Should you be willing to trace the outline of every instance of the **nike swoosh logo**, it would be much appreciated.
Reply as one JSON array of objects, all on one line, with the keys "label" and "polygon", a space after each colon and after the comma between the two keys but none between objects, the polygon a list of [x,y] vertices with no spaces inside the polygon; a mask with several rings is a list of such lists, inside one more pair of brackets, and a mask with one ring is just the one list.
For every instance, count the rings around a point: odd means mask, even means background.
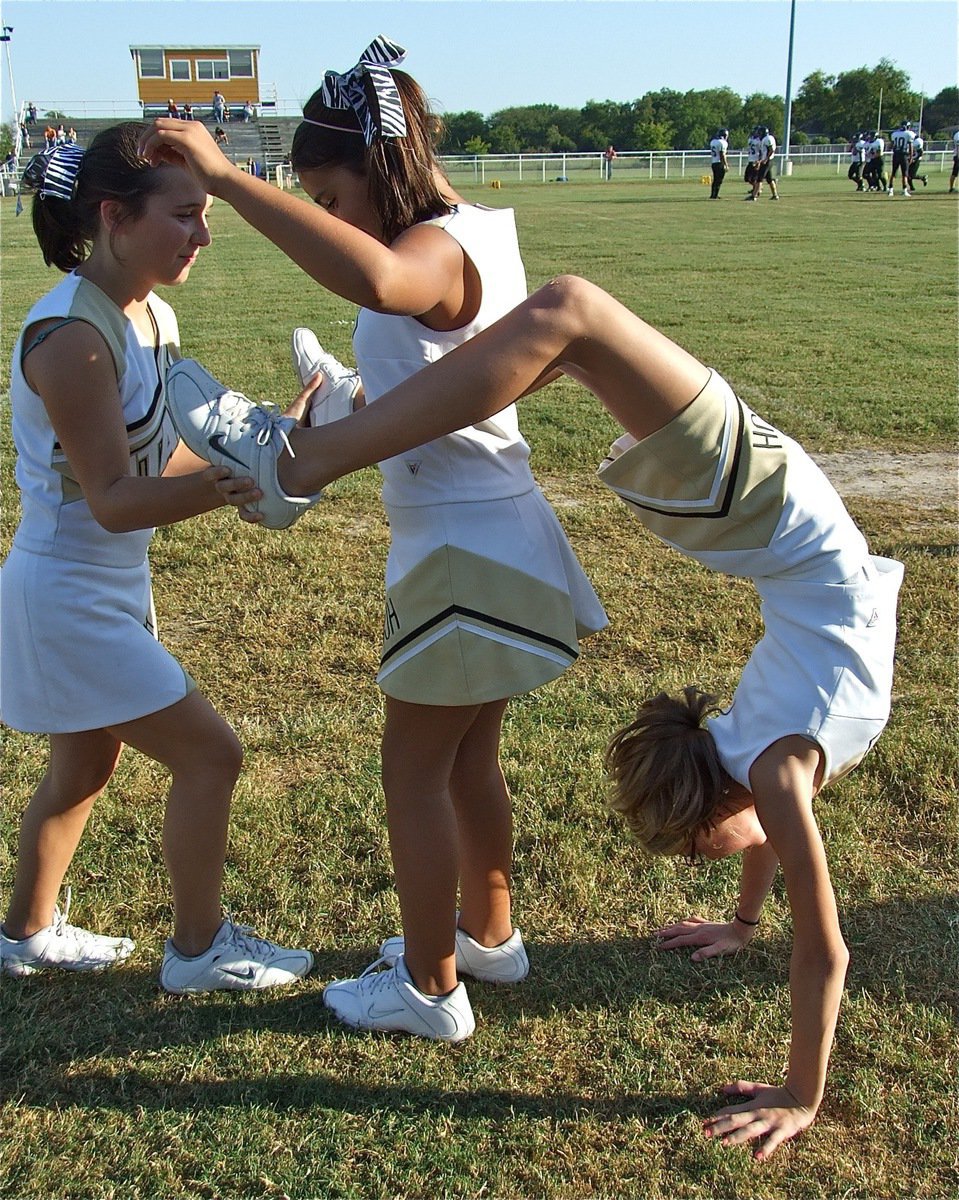
[{"label": "nike swoosh logo", "polygon": [[254,978],[255,972],[254,968],[250,965],[245,971],[235,970],[223,967],[219,968],[223,974],[231,976],[240,980],[250,980]]},{"label": "nike swoosh logo", "polygon": [[388,1006],[374,1004],[370,1008],[370,1016],[376,1018],[391,1017],[403,1013],[405,1008],[401,1005]]},{"label": "nike swoosh logo", "polygon": [[209,445],[220,454],[230,459],[248,470],[250,469],[248,464],[234,455],[221,444],[226,436],[221,432],[210,437],[208,440]]}]

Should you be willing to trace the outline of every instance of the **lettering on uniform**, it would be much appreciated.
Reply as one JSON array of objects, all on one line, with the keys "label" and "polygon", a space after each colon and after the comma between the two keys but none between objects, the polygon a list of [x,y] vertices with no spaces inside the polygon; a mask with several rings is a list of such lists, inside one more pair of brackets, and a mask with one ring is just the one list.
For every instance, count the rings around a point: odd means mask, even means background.
[{"label": "lettering on uniform", "polygon": [[754,413],[750,413],[752,429],[751,444],[758,449],[780,449],[783,445],[780,432]]},{"label": "lettering on uniform", "polygon": [[384,640],[388,640],[397,633],[398,633],[401,627],[398,615],[391,599],[387,596],[384,625]]},{"label": "lettering on uniform", "polygon": [[407,461],[406,464],[408,471],[414,478],[418,473],[421,465],[419,461]]}]

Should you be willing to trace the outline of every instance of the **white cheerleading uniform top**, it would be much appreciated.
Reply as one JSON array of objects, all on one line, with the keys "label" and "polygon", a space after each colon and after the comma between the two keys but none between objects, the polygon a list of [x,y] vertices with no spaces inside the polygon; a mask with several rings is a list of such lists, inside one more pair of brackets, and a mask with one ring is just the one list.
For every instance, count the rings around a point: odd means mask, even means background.
[{"label": "white cheerleading uniform top", "polygon": [[104,566],[131,567],[144,562],[153,529],[143,529],[120,533],[109,533],[96,521],[74,477],[51,424],[41,397],[28,386],[21,363],[25,332],[41,320],[77,318],[93,326],[103,336],[113,358],[130,448],[130,474],[160,476],[179,440],[165,401],[165,375],[171,360],[179,356],[179,338],[176,318],[168,303],[151,293],[147,304],[156,335],[156,344],[144,344],[136,327],[101,289],[76,273],[70,273],[29,311],[14,349],[11,384],[12,433],[17,456],[15,475],[21,496],[22,516],[13,545],[31,553]]},{"label": "white cheerleading uniform top", "polygon": [[749,789],[749,770],[759,754],[780,739],[797,733],[817,743],[824,755],[823,785],[852,769],[883,729],[890,711],[897,599],[904,568],[897,561],[870,555],[867,544],[832,485],[800,446],[751,410],[715,372],[695,400],[666,426],[639,442],[627,433],[617,440],[600,470],[602,480],[621,496],[650,531],[686,555],[716,571],[752,579],[760,596],[764,635],[749,657],[729,709],[708,721],[724,767],[732,777]]},{"label": "white cheerleading uniform top", "polygon": [[[358,315],[353,340],[355,356],[368,404],[471,338],[521,303],[527,296],[525,271],[520,255],[513,212],[462,203],[452,213],[429,222],[442,228],[459,243],[479,274],[482,291],[481,305],[472,322],[452,331],[433,331],[414,317],[383,314],[363,308]],[[535,485],[529,466],[529,448],[519,431],[516,407],[511,405],[494,417],[379,463],[384,480],[383,499],[387,505],[406,506],[499,499],[523,494]]]}]

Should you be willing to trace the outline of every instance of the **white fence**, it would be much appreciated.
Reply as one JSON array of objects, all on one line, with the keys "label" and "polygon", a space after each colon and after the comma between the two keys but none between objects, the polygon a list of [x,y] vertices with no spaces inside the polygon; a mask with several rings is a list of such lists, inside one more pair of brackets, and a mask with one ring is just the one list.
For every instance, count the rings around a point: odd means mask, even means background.
[{"label": "white fence", "polygon": [[[598,182],[606,180],[606,163],[602,153],[571,153],[456,156],[443,156],[443,164],[453,181],[467,181],[483,185],[499,182]],[[660,180],[699,178],[710,174],[710,154],[708,150],[618,152],[613,164],[610,181],[651,179]],[[850,159],[845,145],[791,147],[788,170],[783,164],[781,155],[777,156],[777,173],[784,174],[815,167],[820,174],[825,170],[838,175],[847,172]],[[924,170],[951,170],[952,150],[948,149],[927,149],[923,161]],[[745,149],[727,153],[730,171],[743,175],[747,160]]]}]

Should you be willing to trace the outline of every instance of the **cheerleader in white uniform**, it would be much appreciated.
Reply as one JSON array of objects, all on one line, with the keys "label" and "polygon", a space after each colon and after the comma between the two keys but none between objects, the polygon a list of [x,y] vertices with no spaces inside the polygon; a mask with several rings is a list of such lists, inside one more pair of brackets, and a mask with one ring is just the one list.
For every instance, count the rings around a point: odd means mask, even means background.
[{"label": "cheerleader in white uniform", "polygon": [[[613,737],[607,757],[616,808],[649,852],[712,859],[743,853],[739,901],[731,920],[713,923],[694,917],[657,931],[665,948],[693,947],[697,960],[736,952],[755,934],[765,897],[781,864],[792,913],[794,940],[791,968],[792,1039],[785,1081],[769,1084],[737,1079],[724,1090],[740,1099],[706,1121],[706,1132],[730,1145],[755,1141],[760,1159],[812,1123],[822,1099],[848,958],[813,802],[821,789],[853,768],[875,742],[889,717],[901,563],[872,554],[834,489],[801,447],[749,409],[720,377],[591,283],[561,276],[491,327],[365,409],[322,429],[288,429],[289,454],[281,437],[256,439],[251,431],[264,425],[248,400],[247,432],[232,445],[243,461],[252,461],[246,442],[261,449],[252,474],[260,486],[248,496],[313,493],[342,474],[440,435],[454,424],[488,420],[560,369],[588,387],[625,430],[601,468],[601,476],[655,535],[712,569],[753,579],[761,600],[765,634],[753,650],[727,710],[692,686],[679,699],[662,694],[644,703],[636,719]],[[215,431],[224,424],[215,400],[192,416],[175,405],[178,423]]]},{"label": "cheerleader in white uniform", "polygon": [[45,260],[67,274],[27,315],[13,353],[11,408],[22,516],[2,572],[2,720],[17,730],[48,735],[49,766],[23,817],[13,894],[0,934],[0,964],[4,973],[20,977],[40,969],[99,970],[128,957],[132,940],[102,936],[69,924],[57,896],[93,805],[110,780],[125,742],[167,766],[172,774],[162,842],[174,892],[175,926],[165,950],[160,979],[167,991],[182,992],[273,986],[302,976],[313,962],[309,951],[286,951],[223,918],[219,897],[231,794],[242,762],[236,736],[156,637],[147,553],[154,525],[171,523],[214,509],[223,502],[214,485],[225,474],[180,446],[164,396],[166,368],[179,353],[176,317],[152,287],[183,283],[210,236],[206,221],[209,197],[186,172],[167,166],[153,169],[136,156],[143,125],[129,123],[101,132],[86,152],[66,144],[33,159],[24,180],[36,188],[32,219]]},{"label": "cheerleader in white uniform", "polygon": [[[387,568],[385,638],[378,680],[387,698],[381,769],[404,936],[386,938],[376,972],[328,986],[324,1001],[342,1021],[355,1027],[399,1030],[455,1042],[473,1032],[473,1013],[459,974],[505,983],[522,980],[529,965],[510,911],[511,804],[497,753],[507,700],[559,676],[578,656],[578,639],[606,625],[605,614],[529,470],[527,448],[511,409],[381,464],[392,539]],[[368,407],[374,408],[379,395],[470,340],[527,296],[512,213],[470,205],[455,193],[439,169],[434,147],[435,123],[419,85],[392,66],[405,56],[401,48],[378,38],[351,71],[327,78],[306,105],[290,157],[313,206],[232,168],[199,125],[159,119],[140,149],[155,161],[185,162],[206,189],[231,204],[323,286],[361,305],[353,345]],[[320,362],[337,374],[343,369],[323,356],[314,337],[297,330],[293,349],[303,377]],[[346,408],[330,413],[326,390],[315,397],[313,423],[348,414],[355,399],[351,385]],[[218,448],[201,439],[193,448],[209,455]]]}]

